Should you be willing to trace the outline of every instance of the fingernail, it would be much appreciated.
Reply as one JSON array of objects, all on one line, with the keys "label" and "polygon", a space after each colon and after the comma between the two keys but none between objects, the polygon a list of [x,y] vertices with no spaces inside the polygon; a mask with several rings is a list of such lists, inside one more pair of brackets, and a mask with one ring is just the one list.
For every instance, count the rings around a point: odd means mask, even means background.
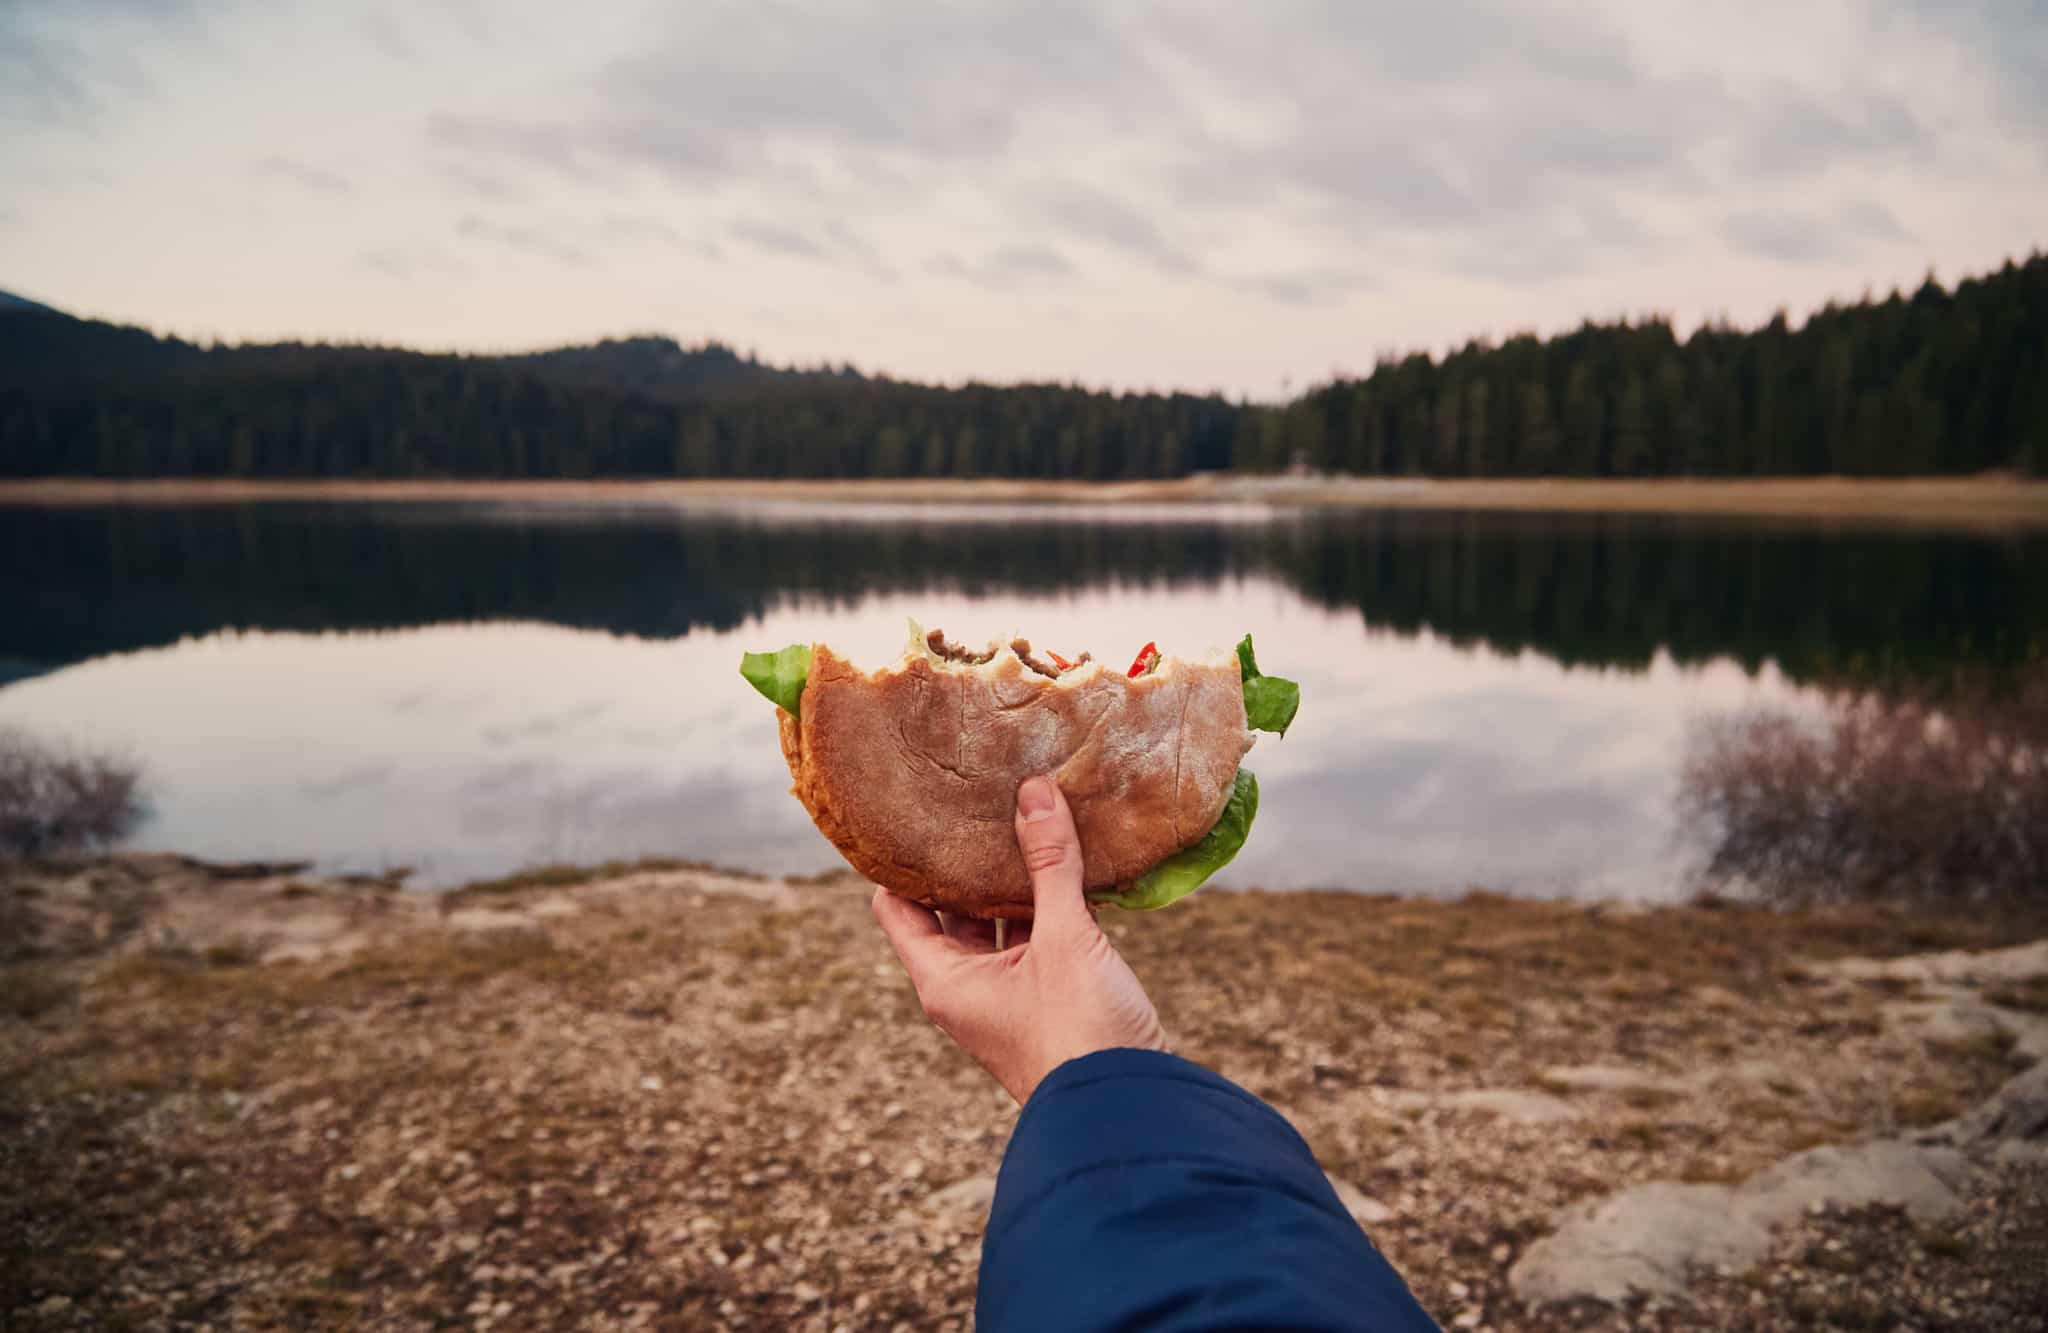
[{"label": "fingernail", "polygon": [[1046,777],[1031,777],[1020,786],[1017,797],[1017,807],[1020,815],[1027,823],[1049,816],[1055,808],[1055,794],[1052,782]]}]

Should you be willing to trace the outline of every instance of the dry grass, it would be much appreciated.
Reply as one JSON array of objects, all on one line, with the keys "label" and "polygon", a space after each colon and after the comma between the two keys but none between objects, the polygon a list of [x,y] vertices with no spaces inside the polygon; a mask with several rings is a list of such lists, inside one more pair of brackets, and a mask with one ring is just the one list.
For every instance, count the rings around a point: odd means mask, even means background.
[{"label": "dry grass", "polygon": [[2003,687],[1980,687],[1942,695],[1843,694],[1831,701],[1825,718],[1813,721],[1780,711],[1754,711],[1704,723],[1693,734],[1681,777],[1683,814],[1715,839],[1706,877],[1709,883],[1743,882],[1782,902],[1879,899],[1931,902],[2039,901],[2048,891],[2048,672]]},{"label": "dry grass", "polygon": [[140,769],[116,756],[43,743],[17,730],[0,730],[0,856],[38,857],[112,845],[134,829],[145,813]]}]

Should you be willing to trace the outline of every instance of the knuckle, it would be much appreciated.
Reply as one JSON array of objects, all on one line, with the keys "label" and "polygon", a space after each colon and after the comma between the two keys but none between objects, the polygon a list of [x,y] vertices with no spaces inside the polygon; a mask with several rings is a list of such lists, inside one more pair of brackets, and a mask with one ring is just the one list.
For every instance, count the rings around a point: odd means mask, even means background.
[{"label": "knuckle", "polygon": [[1024,853],[1027,866],[1032,872],[1041,872],[1057,868],[1066,863],[1072,849],[1071,844],[1062,840],[1026,848]]}]

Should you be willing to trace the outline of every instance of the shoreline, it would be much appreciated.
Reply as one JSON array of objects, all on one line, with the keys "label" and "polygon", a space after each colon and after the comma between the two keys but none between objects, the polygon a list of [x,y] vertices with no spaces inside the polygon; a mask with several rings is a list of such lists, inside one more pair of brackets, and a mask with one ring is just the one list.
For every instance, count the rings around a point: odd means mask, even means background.
[{"label": "shoreline", "polygon": [[[458,1311],[516,1311],[535,1326],[583,1326],[624,1310],[694,1326],[965,1330],[992,1181],[1017,1110],[924,1018],[872,921],[858,876],[753,877],[680,862],[622,862],[475,884],[433,903],[385,884],[316,877],[289,863],[214,864],[161,853],[0,864],[0,1107],[16,1136],[0,1167],[0,1227],[43,1238],[0,1290],[0,1321],[61,1329],[102,1323],[434,1327]],[[1874,1307],[1913,1327],[2032,1328],[2043,1275],[2025,1266],[2048,1212],[2048,1156],[2018,1128],[2048,1065],[2048,922],[1846,905],[1782,910],[1711,899],[1648,908],[1468,895],[1456,900],[1248,891],[1199,894],[1167,911],[1103,923],[1168,1018],[1175,1050],[1253,1090],[1295,1122],[1350,1208],[1444,1325],[1538,1332],[1775,1327],[1796,1312],[1852,1328]],[[1624,1251],[1587,1216],[1594,1207],[1628,1209]],[[1676,1191],[1708,1226],[1679,1225],[1655,1210]],[[1733,1235],[1735,1252],[1700,1252],[1698,1237]]]},{"label": "shoreline", "polygon": [[289,503],[492,503],[688,505],[734,503],[997,505],[1143,505],[1228,504],[1311,509],[1415,509],[1713,516],[1802,520],[1847,520],[2008,531],[2048,526],[2048,482],[2002,475],[1908,478],[1791,477],[1756,479],[1690,478],[1630,479],[1547,478],[1423,479],[1371,477],[1303,478],[1204,474],[1179,480],[1103,482],[1010,479],[710,480],[292,480],[166,478],[129,480],[65,477],[0,481],[0,505],[47,506]]}]

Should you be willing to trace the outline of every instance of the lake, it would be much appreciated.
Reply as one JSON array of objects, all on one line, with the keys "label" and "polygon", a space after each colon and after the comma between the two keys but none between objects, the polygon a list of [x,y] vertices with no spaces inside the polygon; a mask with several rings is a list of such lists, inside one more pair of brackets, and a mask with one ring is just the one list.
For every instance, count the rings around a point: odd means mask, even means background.
[{"label": "lake", "polygon": [[1302,682],[1304,706],[1287,739],[1262,736],[1249,759],[1263,794],[1253,838],[1221,883],[1449,894],[1477,885],[1518,893],[1666,897],[1682,892],[1696,846],[1673,812],[1677,769],[1693,721],[1755,705],[1814,706],[1818,680],[1898,678],[2037,656],[2048,629],[2048,539],[1768,520],[1171,505],[1154,508],[763,504],[334,504],[0,507],[0,726],[121,752],[143,764],[154,810],[133,844],[217,858],[312,858],[328,871],[414,867],[417,883],[441,887],[539,862],[673,854],[781,873],[839,864],[788,791],[771,709],[736,674],[741,652],[821,639],[869,665],[894,659],[911,616],[969,643],[1019,631],[1056,651],[1125,659],[1150,639],[1169,652],[1206,650],[1254,633],[1262,667]]}]

